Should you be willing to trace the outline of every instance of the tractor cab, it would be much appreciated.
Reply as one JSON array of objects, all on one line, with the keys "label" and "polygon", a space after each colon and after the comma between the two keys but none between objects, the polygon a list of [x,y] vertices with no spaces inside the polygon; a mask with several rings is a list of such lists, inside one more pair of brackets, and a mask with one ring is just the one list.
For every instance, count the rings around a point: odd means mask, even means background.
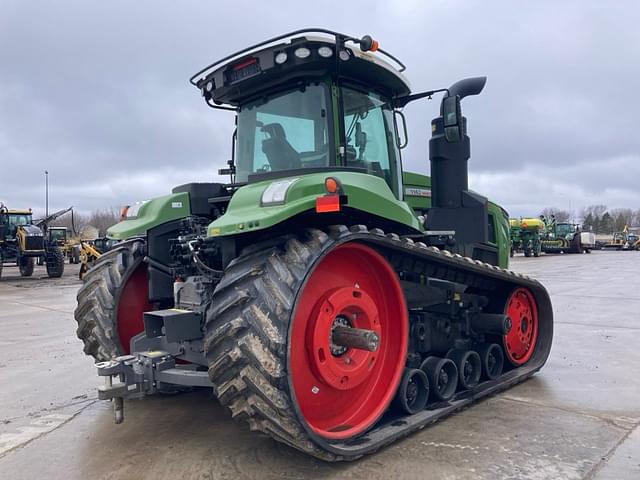
[{"label": "tractor cab", "polygon": [[376,42],[367,36],[358,39],[333,32],[320,30],[295,32],[248,48],[207,67],[192,77],[192,83],[200,88],[209,106],[236,110],[235,156],[226,172],[232,174],[234,182],[245,183],[322,171],[348,170],[382,177],[398,199],[402,196],[400,159],[394,117],[394,99],[410,94],[408,82],[400,72],[405,68],[399,61],[379,48]]},{"label": "tractor cab", "polygon": [[48,226],[48,240],[51,244],[62,245],[66,244],[67,240],[67,228],[60,226]]},{"label": "tractor cab", "polygon": [[0,239],[11,238],[15,238],[18,227],[32,224],[32,210],[14,210],[3,207],[0,210]]},{"label": "tractor cab", "polygon": [[[315,201],[315,212],[343,212],[350,223],[366,223],[376,214],[380,226],[474,258],[496,264],[508,264],[508,251],[498,251],[498,244],[508,242],[508,218],[498,207],[492,208],[486,198],[469,190],[467,164],[470,154],[466,120],[462,115],[461,99],[481,93],[486,77],[464,79],[447,88],[412,94],[401,62],[383,49],[369,35],[359,38],[327,30],[301,30],[274,38],[240,51],[206,67],[192,76],[191,83],[198,88],[209,107],[233,111],[237,114],[231,159],[220,174],[229,174],[234,188],[261,184],[253,189],[242,188],[244,200],[231,199],[229,209],[252,203],[261,187],[260,207],[290,204],[300,207],[303,196],[328,193],[335,197]],[[401,109],[411,101],[427,98],[438,92],[445,92],[438,117],[432,123],[430,148],[431,178],[420,176],[417,186],[403,180],[400,150],[407,144],[406,127]],[[235,215],[214,221],[209,228],[210,236],[240,234],[257,225],[262,228],[276,224],[278,215],[252,210],[249,222],[238,222]],[[307,220],[312,210],[307,209],[297,221]],[[338,189],[318,189],[326,181]],[[312,217],[310,224],[317,224],[319,220]],[[375,194],[367,199],[364,191]],[[281,179],[268,185],[262,183]]]}]

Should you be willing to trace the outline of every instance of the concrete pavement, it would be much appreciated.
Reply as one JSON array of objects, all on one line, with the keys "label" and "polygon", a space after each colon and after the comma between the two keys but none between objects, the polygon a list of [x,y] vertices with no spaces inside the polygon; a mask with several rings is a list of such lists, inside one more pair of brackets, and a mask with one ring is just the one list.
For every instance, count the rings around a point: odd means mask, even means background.
[{"label": "concrete pavement", "polygon": [[39,279],[41,266],[32,279],[21,279],[16,269],[5,268],[0,286],[0,478],[22,479],[129,478],[152,479],[298,478],[571,479],[640,479],[640,376],[636,374],[640,365],[640,252],[594,252],[590,255],[563,255],[513,259],[512,269],[539,278],[552,294],[556,323],[554,343],[549,362],[534,378],[506,392],[494,396],[357,462],[326,465],[250,431],[244,424],[236,422],[204,391],[127,402],[125,424],[114,426],[110,405],[96,400],[95,388],[99,383],[91,360],[83,355],[82,344],[76,337],[74,315],[77,266],[67,265],[66,276],[59,280]]}]

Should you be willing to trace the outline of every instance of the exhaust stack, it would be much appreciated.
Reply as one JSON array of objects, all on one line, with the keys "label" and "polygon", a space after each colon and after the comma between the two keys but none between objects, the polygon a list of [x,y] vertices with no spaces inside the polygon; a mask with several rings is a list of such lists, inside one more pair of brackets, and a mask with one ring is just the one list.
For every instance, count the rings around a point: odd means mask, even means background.
[{"label": "exhaust stack", "polygon": [[461,254],[496,264],[497,260],[497,249],[488,246],[489,232],[487,204],[487,198],[468,189],[468,161],[470,157],[470,139],[467,133],[467,119],[462,116],[461,101],[464,97],[480,94],[486,82],[486,77],[476,77],[459,81],[451,86],[442,101],[439,116],[432,121],[432,137],[429,142],[432,186],[432,208],[428,211],[426,226],[429,231],[455,231],[455,244],[451,250]]}]

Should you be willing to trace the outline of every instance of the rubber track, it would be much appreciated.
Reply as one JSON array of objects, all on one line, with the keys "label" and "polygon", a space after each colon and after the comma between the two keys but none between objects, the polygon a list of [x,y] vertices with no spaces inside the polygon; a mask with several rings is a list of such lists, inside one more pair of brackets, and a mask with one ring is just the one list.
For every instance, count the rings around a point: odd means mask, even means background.
[{"label": "rubber track", "polygon": [[258,244],[247,249],[230,264],[215,291],[211,309],[207,312],[204,347],[209,366],[209,375],[220,403],[230,409],[232,417],[248,422],[251,430],[263,432],[277,440],[321,459],[331,461],[356,459],[469,404],[478,398],[506,388],[527,378],[544,365],[551,346],[551,336],[541,343],[529,364],[506,374],[496,381],[484,383],[432,412],[428,410],[413,415],[380,422],[373,430],[350,442],[330,443],[313,435],[300,420],[292,400],[292,392],[287,373],[287,345],[290,319],[298,292],[312,268],[330,249],[347,241],[360,241],[368,244],[385,254],[394,268],[458,282],[486,290],[510,291],[515,285],[526,286],[532,290],[547,323],[552,322],[551,304],[545,289],[539,283],[519,274],[391,234],[386,235],[379,229],[368,230],[365,226],[334,226],[327,233],[319,230],[309,230],[301,237],[291,236],[272,239],[266,244]]},{"label": "rubber track", "polygon": [[96,262],[83,277],[83,284],[77,294],[77,305],[74,316],[78,324],[77,335],[84,343],[84,352],[94,357],[98,361],[105,361],[117,356],[124,354],[117,335],[116,320],[116,307],[120,290],[127,278],[140,263],[146,254],[146,242],[140,238],[124,242],[98,258]]}]

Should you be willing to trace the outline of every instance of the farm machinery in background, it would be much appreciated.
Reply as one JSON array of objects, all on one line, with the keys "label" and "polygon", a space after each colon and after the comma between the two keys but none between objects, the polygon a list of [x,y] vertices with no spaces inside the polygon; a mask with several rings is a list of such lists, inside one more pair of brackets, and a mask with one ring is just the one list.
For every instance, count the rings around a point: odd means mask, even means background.
[{"label": "farm machinery in background", "polygon": [[631,232],[628,225],[625,225],[624,229],[620,232],[615,232],[612,237],[611,241],[601,244],[601,247],[605,249],[611,249],[629,251],[640,250],[640,236],[636,233]]},{"label": "farm machinery in background", "polygon": [[539,257],[541,252],[541,237],[544,233],[545,225],[541,219],[533,218],[512,218],[509,220],[511,232],[511,256],[518,252],[524,253],[525,258],[530,256]]},{"label": "farm machinery in background", "polygon": [[540,219],[545,226],[541,240],[541,246],[542,252],[549,253],[590,253],[596,246],[596,241],[595,234],[583,231],[581,225],[567,222],[557,222],[554,215],[549,216],[548,218],[541,215]]},{"label": "farm machinery in background", "polygon": [[14,263],[18,266],[21,276],[28,277],[33,274],[35,262],[45,263],[48,277],[56,278],[62,276],[64,269],[64,255],[59,244],[59,239],[55,231],[51,236],[49,229],[52,221],[68,212],[71,208],[60,211],[34,222],[31,209],[17,210],[11,210],[0,203],[0,277],[2,272],[3,263]]},{"label": "farm machinery in background", "polygon": [[[539,282],[507,270],[510,246],[507,212],[468,188],[469,139],[461,102],[483,90],[485,77],[462,80],[448,88],[412,93],[403,74],[405,66],[369,36],[358,38],[323,29],[306,29],[279,36],[232,54],[198,72],[190,80],[211,108],[235,113],[231,158],[222,173],[230,176],[230,183],[192,183],[175,187],[171,194],[132,205],[121,222],[108,229],[108,237],[120,241],[85,273],[75,313],[78,335],[106,383],[98,391],[99,398],[113,401],[116,424],[123,421],[125,399],[197,387],[211,388],[218,400],[237,419],[283,443],[326,461],[357,459],[493,393],[529,378],[545,364],[552,344],[553,316],[549,294]],[[439,115],[432,121],[429,148],[431,177],[401,172],[401,149],[408,143],[402,109],[410,102],[428,98],[442,92]]]},{"label": "farm machinery in background", "polygon": [[106,237],[103,237],[92,240],[79,240],[78,248],[79,252],[79,261],[81,265],[79,271],[79,278],[82,279],[88,270],[95,265],[96,261],[104,254],[113,248],[118,242],[117,240],[110,239]]}]

